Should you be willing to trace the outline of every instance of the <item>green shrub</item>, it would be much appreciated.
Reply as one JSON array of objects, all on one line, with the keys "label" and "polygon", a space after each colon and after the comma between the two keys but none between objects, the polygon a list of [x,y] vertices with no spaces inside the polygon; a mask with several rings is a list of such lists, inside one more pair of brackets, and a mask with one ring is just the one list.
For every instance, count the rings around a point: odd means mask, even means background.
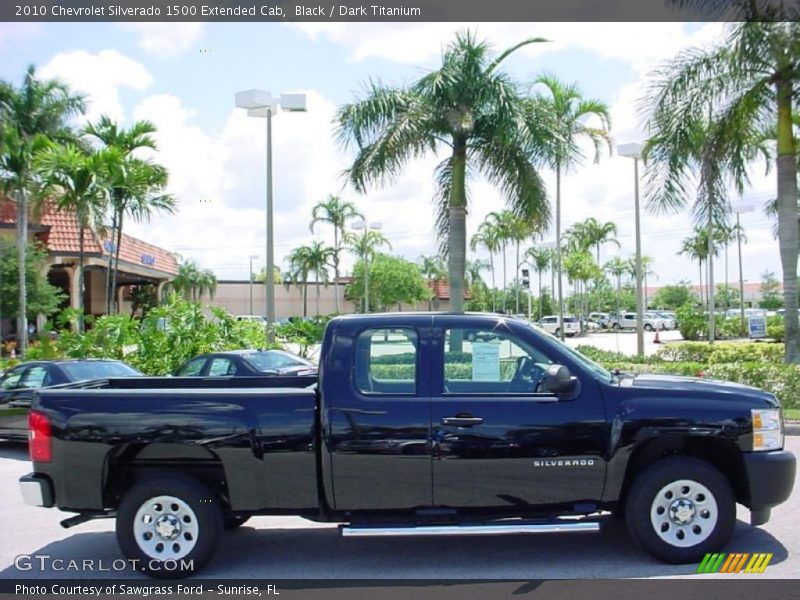
[{"label": "green shrub", "polygon": [[767,336],[779,342],[785,342],[785,326],[781,323],[782,324],[768,325],[767,328]]},{"label": "green shrub", "polygon": [[655,355],[662,360],[675,362],[690,361],[708,364],[749,362],[757,361],[783,362],[784,348],[782,344],[777,344],[746,342],[720,342],[712,344],[705,342],[677,342],[662,346]]},{"label": "green shrub", "polygon": [[637,356],[631,356],[616,352],[600,349],[593,346],[585,345],[579,345],[574,349],[587,358],[599,363],[614,362],[644,363],[649,362],[647,357],[641,359]]},{"label": "green shrub", "polygon": [[688,304],[681,307],[676,310],[676,316],[679,330],[683,339],[692,341],[700,339],[705,333],[707,325],[706,315],[703,313],[696,311],[692,305]]}]

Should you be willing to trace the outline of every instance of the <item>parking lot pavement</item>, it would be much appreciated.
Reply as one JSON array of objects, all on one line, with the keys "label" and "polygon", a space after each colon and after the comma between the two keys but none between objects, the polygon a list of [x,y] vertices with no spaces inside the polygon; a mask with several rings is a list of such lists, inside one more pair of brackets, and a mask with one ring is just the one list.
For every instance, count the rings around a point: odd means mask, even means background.
[{"label": "parking lot pavement", "polygon": [[[566,343],[572,347],[583,345],[590,345],[604,350],[622,353],[628,355],[637,355],[637,340],[635,331],[623,331],[621,332],[606,332],[590,333],[581,337],[565,338]],[[653,354],[666,343],[682,340],[682,336],[678,330],[658,331],[659,343],[655,343],[656,332],[644,332],[644,353],[648,356]]]},{"label": "parking lot pavement", "polygon": [[[318,524],[291,517],[257,517],[235,532],[227,533],[213,562],[201,573],[207,578],[314,579],[490,579],[695,577],[696,565],[665,565],[636,548],[621,523],[614,518],[605,522],[599,534],[558,534],[463,538],[341,538],[335,525]],[[120,558],[111,520],[90,522],[65,531],[57,523],[67,515],[56,510],[29,507],[23,504],[17,486],[18,476],[31,471],[24,446],[0,443],[0,523],[4,537],[0,549],[0,578],[100,578],[143,577],[137,573],[108,571],[93,572],[21,570],[15,567],[15,557],[32,554],[49,555],[52,559],[110,561]],[[769,523],[756,529],[748,525],[749,512],[740,506],[734,536],[723,552],[770,552],[775,554],[766,571],[757,578],[800,578],[800,529],[795,525],[800,508],[800,493],[797,485],[789,501],[774,509]],[[786,446],[796,454],[800,454],[800,437],[789,437]],[[705,577],[747,577],[743,575],[714,575]]]}]

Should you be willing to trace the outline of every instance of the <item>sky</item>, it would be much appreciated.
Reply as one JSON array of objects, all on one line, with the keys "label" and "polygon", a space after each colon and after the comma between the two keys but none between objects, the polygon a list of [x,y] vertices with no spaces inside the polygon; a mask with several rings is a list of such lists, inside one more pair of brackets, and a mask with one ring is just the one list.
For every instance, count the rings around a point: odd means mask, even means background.
[{"label": "sky", "polygon": [[[317,238],[333,243],[331,227],[318,226],[313,233],[309,229],[311,207],[332,193],[355,203],[370,221],[380,222],[396,253],[412,260],[435,251],[432,168],[442,157],[432,156],[410,163],[396,182],[359,194],[341,177],[353,155],[336,143],[333,120],[338,106],[359,99],[370,79],[401,86],[436,68],[443,49],[457,31],[471,30],[499,51],[533,35],[550,41],[525,47],[506,60],[503,68],[526,88],[539,74],[550,73],[567,82],[577,82],[585,97],[600,99],[611,108],[613,143],[639,142],[645,140],[638,100],[644,94],[651,70],[684,48],[714,44],[724,31],[721,24],[643,23],[271,23],[0,23],[0,78],[18,85],[27,66],[34,63],[42,77],[58,77],[86,95],[90,103],[84,121],[108,115],[125,125],[147,118],[157,126],[158,152],[153,158],[170,170],[169,191],[178,199],[176,214],[156,217],[147,223],[131,223],[125,232],[196,261],[222,280],[248,279],[249,256],[258,255],[255,265],[265,264],[265,121],[234,107],[234,93],[254,87],[279,93],[305,92],[309,101],[307,113],[279,113],[273,120],[275,235],[276,264],[282,266],[291,249]],[[562,182],[563,227],[590,217],[617,223],[620,247],[603,246],[601,263],[618,254],[625,259],[635,253],[633,160],[606,153],[596,165],[587,146],[587,158]],[[689,214],[657,215],[642,211],[642,252],[654,259],[649,285],[665,285],[687,279],[697,283],[698,265],[677,254],[693,226]],[[757,210],[740,215],[747,239],[743,253],[745,281],[760,281],[763,271],[781,272],[777,241],[762,206],[776,191],[774,170],[767,175],[763,164],[754,166],[751,189],[742,198]],[[505,200],[485,179],[472,180],[467,232],[471,237],[487,213],[504,208]],[[736,245],[729,249],[729,282],[738,281]],[[549,198],[554,205],[555,176],[543,169]],[[724,257],[715,266],[715,281],[724,281]],[[343,257],[344,271],[352,267],[352,257]],[[556,239],[552,227],[543,242]],[[484,252],[469,257],[489,258]]]}]

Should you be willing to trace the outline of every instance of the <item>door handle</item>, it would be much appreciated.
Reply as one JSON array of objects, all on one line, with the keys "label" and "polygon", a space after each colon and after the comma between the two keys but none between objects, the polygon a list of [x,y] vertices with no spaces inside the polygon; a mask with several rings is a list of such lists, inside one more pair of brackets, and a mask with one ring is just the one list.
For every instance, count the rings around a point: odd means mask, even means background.
[{"label": "door handle", "polygon": [[441,419],[441,423],[446,426],[469,427],[482,424],[485,419],[478,417],[462,417],[457,416],[453,417],[446,417]]}]

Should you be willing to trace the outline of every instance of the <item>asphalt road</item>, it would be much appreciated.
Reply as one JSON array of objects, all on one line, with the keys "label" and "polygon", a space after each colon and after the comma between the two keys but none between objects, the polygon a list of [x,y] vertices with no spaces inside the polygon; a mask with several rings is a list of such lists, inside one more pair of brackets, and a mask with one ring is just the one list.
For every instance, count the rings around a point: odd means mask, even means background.
[{"label": "asphalt road", "polygon": [[[210,578],[307,579],[469,579],[610,578],[697,577],[694,565],[664,565],[636,548],[621,523],[611,520],[604,523],[600,533],[574,533],[464,538],[341,538],[335,526],[317,524],[292,517],[256,517],[238,531],[227,533],[216,556],[201,575]],[[129,578],[144,577],[132,571],[126,572],[23,571],[15,568],[15,556],[42,553],[54,559],[102,559],[108,563],[121,557],[110,520],[90,522],[66,531],[57,524],[67,515],[54,510],[29,507],[23,503],[17,487],[17,477],[31,471],[24,446],[0,442],[0,532],[0,578]],[[800,578],[800,530],[796,520],[800,510],[800,492],[797,485],[790,500],[773,510],[771,521],[758,529],[749,526],[749,512],[740,506],[735,532],[724,552],[770,552],[775,554],[766,572],[755,577]],[[800,437],[787,437],[787,448],[800,456]],[[713,575],[708,577],[747,577],[741,575]]]}]

